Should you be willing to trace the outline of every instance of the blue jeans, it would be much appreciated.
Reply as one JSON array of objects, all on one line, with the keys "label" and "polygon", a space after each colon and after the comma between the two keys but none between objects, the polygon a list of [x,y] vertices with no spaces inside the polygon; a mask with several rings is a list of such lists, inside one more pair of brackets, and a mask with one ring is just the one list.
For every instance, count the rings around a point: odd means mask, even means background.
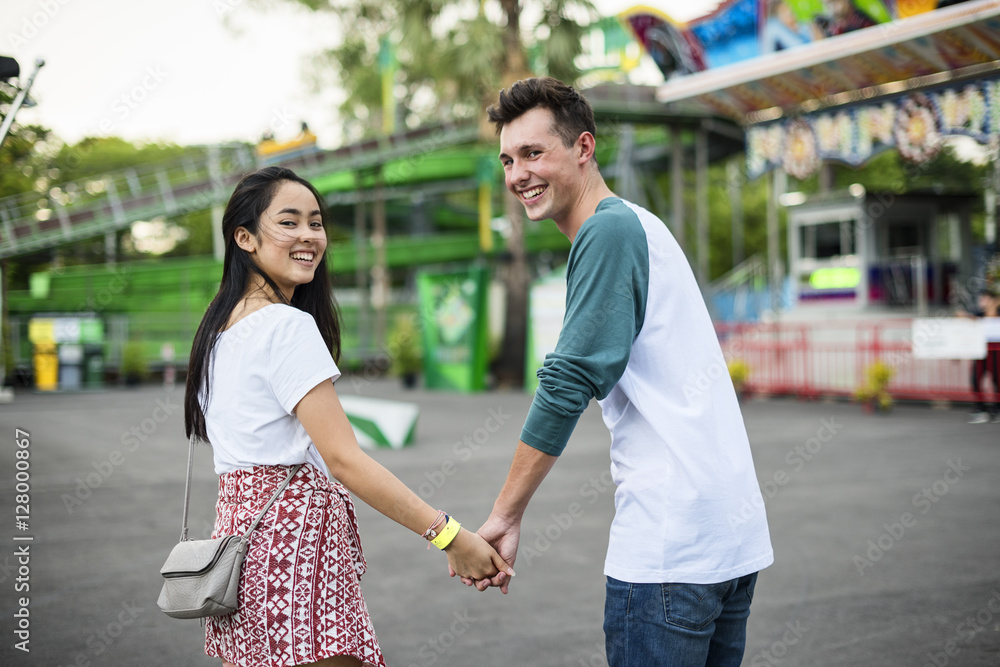
[{"label": "blue jeans", "polygon": [[746,638],[746,629],[757,573],[716,584],[686,584],[682,583],[634,584],[608,577],[604,625],[607,657],[610,667],[739,667],[744,653]]}]

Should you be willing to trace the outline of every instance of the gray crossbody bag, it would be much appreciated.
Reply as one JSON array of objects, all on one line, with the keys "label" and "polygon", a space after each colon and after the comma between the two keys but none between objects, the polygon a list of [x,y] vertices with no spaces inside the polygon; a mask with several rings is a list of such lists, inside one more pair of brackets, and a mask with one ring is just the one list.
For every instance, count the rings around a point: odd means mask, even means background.
[{"label": "gray crossbody bag", "polygon": [[190,438],[181,537],[179,543],[173,548],[160,571],[164,581],[157,603],[158,607],[169,616],[177,618],[200,618],[229,614],[237,609],[240,576],[251,534],[267,512],[280,496],[302,464],[294,465],[284,481],[261,511],[245,534],[225,536],[217,539],[188,540],[188,515],[193,464],[194,438]]}]

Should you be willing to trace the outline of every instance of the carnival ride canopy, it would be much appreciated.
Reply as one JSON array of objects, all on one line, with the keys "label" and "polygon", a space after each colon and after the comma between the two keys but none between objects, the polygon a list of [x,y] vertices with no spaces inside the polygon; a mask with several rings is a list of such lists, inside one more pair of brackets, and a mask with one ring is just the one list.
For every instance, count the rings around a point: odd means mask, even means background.
[{"label": "carnival ride canopy", "polygon": [[689,74],[739,62],[762,55],[783,50],[869,27],[930,12],[937,8],[960,3],[945,0],[727,0],[709,14],[686,23],[680,22],[652,8],[641,6],[625,11],[621,16],[666,77]]},{"label": "carnival ride canopy", "polygon": [[1000,138],[1000,0],[972,0],[954,3],[865,0],[729,0],[709,15],[683,25],[644,7],[625,12],[622,17],[658,63],[666,79],[656,98],[669,106],[678,103],[734,119],[747,129],[747,172],[751,179],[779,167],[800,180],[814,174],[825,159],[857,167],[879,152],[893,148],[909,161],[920,165],[936,156],[947,137],[966,136],[987,147]]}]

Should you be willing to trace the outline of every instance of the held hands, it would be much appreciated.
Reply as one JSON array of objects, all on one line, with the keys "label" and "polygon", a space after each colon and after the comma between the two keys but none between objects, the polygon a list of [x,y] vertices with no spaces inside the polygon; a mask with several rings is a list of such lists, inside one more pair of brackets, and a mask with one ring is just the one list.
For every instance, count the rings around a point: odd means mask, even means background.
[{"label": "held hands", "polygon": [[[493,513],[478,531],[478,535],[497,550],[499,557],[512,566],[515,560],[520,536],[520,521],[507,520]],[[502,571],[495,575],[487,576],[466,576],[450,567],[450,576],[461,575],[463,583],[469,586],[474,586],[480,591],[484,591],[491,586],[500,588],[502,594],[507,594],[510,582],[510,578]],[[509,573],[513,575],[512,568]]]},{"label": "held hands", "polygon": [[448,559],[450,576],[460,575],[463,579],[488,581],[495,579],[506,584],[514,575],[514,571],[486,541],[479,535],[462,528],[452,541],[444,550]]}]

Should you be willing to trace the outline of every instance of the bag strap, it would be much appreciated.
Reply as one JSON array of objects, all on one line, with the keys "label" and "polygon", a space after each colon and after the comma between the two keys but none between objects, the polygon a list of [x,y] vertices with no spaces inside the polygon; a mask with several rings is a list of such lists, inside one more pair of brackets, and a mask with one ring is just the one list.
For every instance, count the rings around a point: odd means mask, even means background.
[{"label": "bag strap", "polygon": [[190,487],[192,479],[195,437],[193,434],[189,439],[189,446],[185,487],[185,492],[183,509],[182,530],[180,541],[186,541],[188,538],[188,522],[190,491]]},{"label": "bag strap", "polygon": [[[190,490],[193,474],[193,462],[195,438],[193,435],[189,440],[189,446],[183,510],[181,541],[186,541],[188,537],[188,519],[190,499]],[[301,464],[294,465],[285,480],[273,495],[243,537],[247,539],[258,525],[266,513],[283,492],[293,477],[303,465]]]}]

